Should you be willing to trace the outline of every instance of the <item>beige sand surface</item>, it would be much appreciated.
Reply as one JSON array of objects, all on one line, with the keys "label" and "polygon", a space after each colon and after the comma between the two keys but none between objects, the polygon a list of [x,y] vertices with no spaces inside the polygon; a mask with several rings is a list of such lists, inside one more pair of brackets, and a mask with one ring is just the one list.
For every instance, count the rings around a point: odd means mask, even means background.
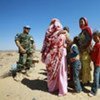
[{"label": "beige sand surface", "polygon": [[[88,97],[87,93],[83,92],[80,94],[73,94],[71,90],[69,91],[67,95],[63,97],[59,97],[55,94],[52,94],[48,92],[46,82],[46,73],[45,66],[41,61],[37,64],[36,65],[35,70],[34,68],[33,75],[31,77],[27,77],[24,75],[23,74],[23,78],[21,82],[17,82],[14,80],[9,72],[9,69],[10,71],[12,65],[15,64],[18,59],[18,53],[16,52],[0,52],[0,100],[100,100],[100,89],[99,91],[97,95],[97,96],[90,98],[92,97]],[[39,58],[40,59],[41,54],[38,52],[36,52],[36,54]],[[90,87],[85,87],[87,88],[86,92],[88,92],[90,89]]]}]

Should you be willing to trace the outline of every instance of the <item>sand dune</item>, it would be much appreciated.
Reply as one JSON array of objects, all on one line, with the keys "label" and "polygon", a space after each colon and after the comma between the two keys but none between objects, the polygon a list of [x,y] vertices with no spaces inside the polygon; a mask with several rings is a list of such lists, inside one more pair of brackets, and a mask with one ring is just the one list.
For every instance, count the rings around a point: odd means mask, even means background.
[{"label": "sand dune", "polygon": [[[35,70],[34,68],[33,75],[30,77],[26,77],[28,76],[23,75],[23,78],[21,82],[16,82],[12,77],[10,72],[8,71],[10,70],[12,65],[15,64],[18,59],[18,53],[13,51],[14,52],[0,52],[0,100],[76,100],[74,99],[79,100],[99,100],[100,96],[100,89],[99,91],[97,95],[97,96],[90,98],[92,97],[88,97],[87,92],[89,92],[90,88],[90,86],[87,86],[85,90],[85,92],[83,92],[80,94],[76,94],[74,95],[72,91],[74,91],[70,88],[69,87],[69,91],[67,95],[63,97],[59,97],[55,94],[52,94],[48,92],[46,81],[46,73],[45,66],[41,61],[37,64],[36,65]],[[36,52],[36,56],[40,57],[39,58],[39,60],[41,56],[40,52]]]}]

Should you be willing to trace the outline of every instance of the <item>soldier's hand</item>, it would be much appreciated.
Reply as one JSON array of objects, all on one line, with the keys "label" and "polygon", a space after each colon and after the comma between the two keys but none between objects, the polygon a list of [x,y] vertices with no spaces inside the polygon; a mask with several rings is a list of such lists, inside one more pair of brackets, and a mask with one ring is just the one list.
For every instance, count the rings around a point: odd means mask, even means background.
[{"label": "soldier's hand", "polygon": [[26,53],[26,50],[22,48],[20,48],[20,53]]}]

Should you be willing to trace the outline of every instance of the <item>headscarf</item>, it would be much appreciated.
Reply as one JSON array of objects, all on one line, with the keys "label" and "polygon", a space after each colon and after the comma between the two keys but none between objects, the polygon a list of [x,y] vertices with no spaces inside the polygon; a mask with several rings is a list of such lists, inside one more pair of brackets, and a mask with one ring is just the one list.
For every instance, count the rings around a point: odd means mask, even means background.
[{"label": "headscarf", "polygon": [[86,30],[88,33],[91,39],[89,43],[88,45],[87,43],[87,47],[91,44],[92,38],[92,31],[90,27],[88,26],[88,22],[86,18],[85,17],[81,17],[79,21],[83,19],[85,23],[85,25],[83,27],[82,25],[80,26],[81,30]]},{"label": "headscarf", "polygon": [[91,29],[88,25],[88,22],[86,18],[85,17],[81,17],[80,20],[82,20],[83,19],[85,23],[85,25],[84,26],[80,26],[81,30],[87,30],[90,36],[91,37],[92,37],[92,33]]},{"label": "headscarf", "polygon": [[54,37],[58,36],[57,35],[58,32],[59,34],[59,31],[63,29],[61,24],[59,20],[57,18],[53,18],[51,21],[51,22],[46,32],[46,33],[43,45],[42,49],[41,53],[42,51],[42,59],[43,63],[46,57],[46,55],[50,50],[51,46],[55,44],[52,43]]},{"label": "headscarf", "polygon": [[53,34],[53,33],[62,29],[62,26],[60,22],[57,18],[53,18],[51,21],[50,25],[46,32],[47,37],[48,36]]}]

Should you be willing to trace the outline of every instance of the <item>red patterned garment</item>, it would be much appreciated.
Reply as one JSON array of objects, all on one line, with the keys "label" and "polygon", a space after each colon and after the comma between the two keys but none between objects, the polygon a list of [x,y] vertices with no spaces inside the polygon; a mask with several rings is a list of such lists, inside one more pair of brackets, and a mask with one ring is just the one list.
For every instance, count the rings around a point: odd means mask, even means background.
[{"label": "red patterned garment", "polygon": [[65,65],[66,61],[66,50],[65,45],[66,37],[64,33],[63,35],[62,25],[61,25],[59,20],[57,19],[53,19],[51,22],[51,23],[46,33],[43,46],[42,51],[42,62],[46,64],[47,71],[48,87],[49,91],[52,92],[56,90],[59,90],[59,95],[65,95],[67,92],[67,79],[66,64]]}]

